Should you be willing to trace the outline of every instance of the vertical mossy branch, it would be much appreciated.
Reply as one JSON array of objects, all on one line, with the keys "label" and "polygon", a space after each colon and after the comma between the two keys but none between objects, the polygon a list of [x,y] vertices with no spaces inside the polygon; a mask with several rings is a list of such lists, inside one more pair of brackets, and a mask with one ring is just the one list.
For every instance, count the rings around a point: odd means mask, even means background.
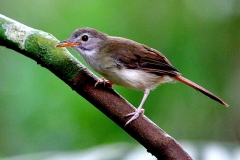
[{"label": "vertical mossy branch", "polygon": [[55,46],[58,40],[50,34],[42,31],[31,28],[4,16],[0,14],[0,45],[14,50],[36,61],[37,63],[46,68],[53,73],[67,84],[80,95],[86,99],[118,125],[147,149],[147,151],[151,153],[159,159],[167,159],[190,160],[192,159],[175,140],[143,115],[126,127],[123,126],[126,122],[125,115],[134,111],[134,107],[130,104],[112,89],[102,86],[94,87],[97,77],[90,72],[65,49],[63,48],[56,48]]}]

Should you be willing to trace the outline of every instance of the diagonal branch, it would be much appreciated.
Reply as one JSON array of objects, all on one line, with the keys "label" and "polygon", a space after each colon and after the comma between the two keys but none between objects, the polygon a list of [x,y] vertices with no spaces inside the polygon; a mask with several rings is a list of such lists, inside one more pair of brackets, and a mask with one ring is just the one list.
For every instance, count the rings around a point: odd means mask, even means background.
[{"label": "diagonal branch", "polygon": [[124,125],[128,119],[123,118],[129,113],[133,112],[135,108],[111,88],[97,86],[95,89],[94,84],[96,83],[97,77],[87,69],[64,48],[56,48],[55,46],[58,40],[50,34],[42,31],[31,28],[4,16],[0,14],[0,45],[1,45],[14,50],[36,61],[37,63],[46,68],[62,80],[80,95],[91,103],[141,144],[152,154],[159,159],[167,159],[190,160],[192,159],[173,138],[166,133],[146,117],[143,115],[124,128]]}]

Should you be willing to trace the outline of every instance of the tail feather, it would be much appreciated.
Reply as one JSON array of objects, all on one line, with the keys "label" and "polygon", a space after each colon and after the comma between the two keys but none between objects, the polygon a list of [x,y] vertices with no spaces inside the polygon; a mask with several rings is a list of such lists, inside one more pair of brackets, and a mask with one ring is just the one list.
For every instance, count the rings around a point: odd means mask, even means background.
[{"label": "tail feather", "polygon": [[190,86],[199,91],[205,95],[211,98],[212,99],[217,101],[227,107],[230,106],[221,99],[215,95],[204,88],[195,83],[191,81],[186,78],[183,77],[179,75],[177,76],[174,77],[174,78],[179,81]]}]

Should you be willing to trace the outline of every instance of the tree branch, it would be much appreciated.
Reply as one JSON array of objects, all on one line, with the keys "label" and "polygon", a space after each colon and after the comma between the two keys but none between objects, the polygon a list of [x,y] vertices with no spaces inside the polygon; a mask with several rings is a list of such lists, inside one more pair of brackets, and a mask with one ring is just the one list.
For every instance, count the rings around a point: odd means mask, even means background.
[{"label": "tree branch", "polygon": [[190,160],[192,159],[173,138],[166,133],[146,117],[142,115],[136,120],[125,127],[124,126],[127,120],[124,116],[132,112],[136,109],[135,108],[111,88],[101,86],[93,87],[98,78],[85,67],[64,48],[56,48],[55,46],[58,40],[50,34],[42,31],[31,28],[4,16],[0,14],[0,45],[10,48],[36,61],[37,63],[46,68],[53,73],[67,84],[80,95],[91,103],[135,139],[140,143],[151,153],[159,159],[174,159],[183,160],[187,159]]}]

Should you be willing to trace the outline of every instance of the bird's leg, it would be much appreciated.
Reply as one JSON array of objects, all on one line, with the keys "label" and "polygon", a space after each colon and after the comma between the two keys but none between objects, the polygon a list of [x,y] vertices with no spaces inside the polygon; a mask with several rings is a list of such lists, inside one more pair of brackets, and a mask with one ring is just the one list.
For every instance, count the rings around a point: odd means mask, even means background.
[{"label": "bird's leg", "polygon": [[125,125],[126,126],[127,125],[139,117],[140,114],[144,113],[144,109],[142,109],[142,107],[150,92],[150,89],[146,89],[145,91],[144,89],[144,95],[141,102],[139,106],[136,110],[135,112],[130,113],[126,115],[126,117],[133,116],[130,118],[131,119],[127,121]]},{"label": "bird's leg", "polygon": [[103,84],[105,87],[106,84],[110,86],[111,88],[113,85],[113,83],[105,79],[104,78],[103,76],[102,78],[101,78],[95,83],[94,87],[95,87],[100,84]]}]

